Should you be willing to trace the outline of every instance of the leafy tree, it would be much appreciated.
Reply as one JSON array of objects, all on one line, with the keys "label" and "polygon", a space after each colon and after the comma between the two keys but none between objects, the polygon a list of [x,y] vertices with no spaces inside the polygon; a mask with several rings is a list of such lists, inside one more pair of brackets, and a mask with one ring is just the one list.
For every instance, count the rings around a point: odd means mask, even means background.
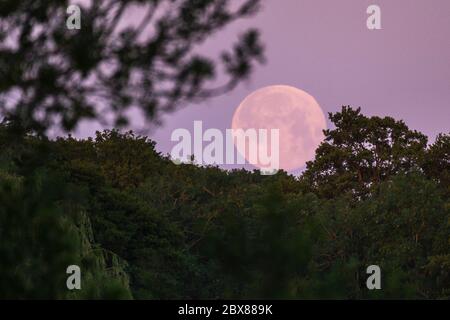
[{"label": "leafy tree", "polygon": [[298,200],[290,202],[282,193],[282,187],[279,181],[270,181],[266,186],[258,189],[256,194],[248,194],[252,201],[250,206],[241,211],[227,210],[219,217],[216,225],[210,231],[203,249],[217,259],[220,266],[219,272],[225,275],[225,297],[240,298],[296,298],[296,279],[302,278],[307,274],[310,261],[312,257],[313,244],[320,235],[311,218],[307,219],[300,215],[305,204]]},{"label": "leafy tree", "polygon": [[[251,298],[364,298],[421,298],[432,299],[449,297],[450,225],[448,187],[448,135],[441,135],[427,149],[422,134],[407,129],[405,125],[390,118],[366,118],[357,110],[345,108],[339,116],[333,117],[337,128],[326,133],[328,138],[319,148],[317,159],[310,163],[305,176],[298,179],[282,171],[273,176],[261,176],[259,172],[240,170],[224,171],[217,167],[202,167],[191,164],[176,165],[155,150],[155,142],[131,132],[107,130],[87,139],[61,138],[51,141],[44,136],[21,132],[13,122],[0,126],[0,256],[0,270],[5,276],[0,281],[2,297],[37,298],[136,298],[140,299]],[[79,264],[84,272],[81,292],[66,292],[65,281],[67,264]],[[382,272],[382,291],[369,291],[366,286],[366,267],[373,264],[380,265]],[[357,169],[366,175],[376,177],[359,183]],[[323,168],[340,168],[327,178]],[[377,172],[376,159],[384,159]]]},{"label": "leafy tree", "polygon": [[[84,202],[78,186],[68,182],[64,173],[49,164],[55,161],[48,140],[27,135],[19,136],[11,132],[12,127],[0,127],[1,160],[0,171],[0,271],[2,275],[0,282],[0,297],[12,299],[60,299],[64,298],[73,299],[132,298],[123,260],[106,251],[94,241],[89,217],[84,214]],[[82,291],[71,292],[66,288],[67,267],[73,264],[80,266],[82,273]]]},{"label": "leafy tree", "polygon": [[425,172],[429,177],[434,179],[440,183],[446,189],[447,195],[450,195],[450,134],[439,134],[436,139],[434,143],[428,148],[425,160],[423,166],[422,166]]},{"label": "leafy tree", "polygon": [[[359,282],[352,281],[355,285],[347,290],[347,297],[352,298],[380,297],[385,298],[445,298],[446,279],[450,270],[444,259],[449,253],[448,239],[450,234],[449,223],[450,214],[446,199],[436,182],[426,179],[421,173],[400,174],[378,185],[377,191],[367,199],[351,205],[346,199],[327,200],[319,212],[324,228],[326,236],[317,253],[317,262],[322,267],[322,272],[328,272],[334,265],[355,260],[359,269],[354,273]],[[368,292],[365,285],[366,275],[366,267],[373,264],[381,266],[383,283],[381,292]],[[434,276],[430,276],[430,272],[434,272]]]},{"label": "leafy tree", "polygon": [[[93,239],[88,236],[91,232],[88,219],[78,210],[68,210],[74,206],[69,205],[70,201],[65,193],[69,191],[62,180],[47,172],[41,170],[33,177],[22,178],[3,172],[0,181],[0,195],[1,199],[0,212],[0,271],[2,275],[0,282],[0,297],[10,299],[79,299],[131,298],[128,282],[123,266],[116,260],[111,264],[106,263],[104,250],[93,243]],[[66,286],[66,270],[69,265],[79,265],[82,272],[82,291],[70,292]]]},{"label": "leafy tree", "polygon": [[317,148],[315,159],[307,163],[307,168],[302,177],[308,189],[313,190],[322,196],[329,198],[336,197],[343,193],[349,193],[356,197],[365,196],[373,185],[376,185],[394,175],[401,172],[406,172],[420,168],[424,157],[427,143],[427,137],[419,132],[410,130],[403,121],[397,121],[390,117],[367,117],[361,114],[361,108],[355,109],[344,106],[340,112],[334,114],[330,113],[329,118],[336,128],[325,130],[325,141]]},{"label": "leafy tree", "polygon": [[[90,6],[82,6],[82,25],[80,30],[67,30],[66,25],[66,10],[70,1],[32,0],[23,1],[5,0],[0,3],[0,108],[1,114],[27,128],[42,131],[55,124],[66,130],[72,130],[81,119],[98,119],[103,123],[110,122],[119,126],[127,123],[130,107],[137,107],[151,121],[157,122],[162,113],[172,111],[180,104],[207,98],[230,90],[249,75],[256,61],[263,62],[263,50],[256,30],[249,30],[242,34],[239,41],[229,50],[224,50],[220,57],[221,64],[215,59],[200,55],[196,49],[213,34],[238,19],[250,16],[258,11],[260,0],[248,0],[240,2],[238,6],[231,6],[230,0],[133,0],[116,0],[92,1]],[[132,6],[146,12],[140,22],[126,25],[124,17]],[[222,66],[225,81],[221,85],[214,80],[218,72],[218,65]]]},{"label": "leafy tree", "polygon": [[153,172],[158,170],[161,165],[160,154],[154,150],[155,143],[151,141],[146,137],[139,136],[130,131],[122,134],[115,130],[104,130],[106,131],[96,133],[95,139],[83,140],[78,140],[71,137],[57,139],[56,148],[60,158],[64,163],[67,169],[74,174],[81,175],[83,170],[87,170],[87,176],[97,176],[98,182],[90,180],[89,182],[95,184],[101,184],[103,182],[118,188],[135,188],[143,183]]}]

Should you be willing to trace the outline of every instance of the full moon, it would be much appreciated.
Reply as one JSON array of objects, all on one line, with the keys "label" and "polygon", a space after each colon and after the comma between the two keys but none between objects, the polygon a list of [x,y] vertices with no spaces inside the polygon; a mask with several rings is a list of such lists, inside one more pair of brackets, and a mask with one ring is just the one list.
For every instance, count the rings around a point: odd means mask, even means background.
[{"label": "full moon", "polygon": [[[321,108],[315,99],[309,94],[297,88],[285,85],[273,85],[256,90],[243,100],[234,113],[232,121],[232,130],[243,129],[243,130],[252,129],[279,129],[279,166],[286,171],[293,171],[301,168],[305,166],[306,162],[314,158],[316,148],[323,141],[324,137],[323,130],[326,129],[326,122],[324,114]],[[248,160],[248,153],[244,150],[239,150],[239,147],[236,145],[239,152]],[[269,146],[259,145],[258,147],[267,148],[270,150]],[[256,163],[257,167],[262,168],[264,167]]]}]

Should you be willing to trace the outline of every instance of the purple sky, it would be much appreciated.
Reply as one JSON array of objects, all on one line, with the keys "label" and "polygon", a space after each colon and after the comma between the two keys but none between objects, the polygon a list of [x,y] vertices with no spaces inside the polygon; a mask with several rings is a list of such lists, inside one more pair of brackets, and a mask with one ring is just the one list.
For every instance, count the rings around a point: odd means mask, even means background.
[{"label": "purple sky", "polygon": [[[254,90],[268,85],[285,84],[299,88],[313,95],[325,112],[335,112],[343,105],[361,106],[365,115],[392,116],[397,119],[402,119],[412,128],[424,132],[432,141],[439,132],[449,132],[450,124],[450,0],[263,0],[263,11],[252,18],[238,22],[216,35],[202,47],[202,53],[214,55],[231,45],[239,32],[249,27],[257,27],[261,32],[266,48],[267,63],[257,68],[248,81],[229,93],[196,105],[187,105],[183,109],[164,117],[164,124],[150,135],[157,143],[157,149],[165,153],[169,152],[175,143],[170,141],[170,133],[177,128],[192,129],[194,120],[202,120],[204,128],[229,129],[234,110],[244,98]],[[366,26],[366,9],[371,4],[380,5],[382,13],[382,30],[369,31]],[[95,128],[83,125],[79,132],[81,136],[93,135]]]}]

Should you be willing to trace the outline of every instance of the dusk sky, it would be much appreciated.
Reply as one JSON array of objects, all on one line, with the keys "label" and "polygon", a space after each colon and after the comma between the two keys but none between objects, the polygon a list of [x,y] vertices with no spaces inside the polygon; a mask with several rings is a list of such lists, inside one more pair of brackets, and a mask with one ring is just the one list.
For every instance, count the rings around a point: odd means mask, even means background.
[{"label": "dusk sky", "polygon": [[[224,49],[228,49],[240,32],[253,26],[260,30],[266,49],[267,64],[257,66],[250,79],[229,93],[195,105],[186,105],[182,109],[163,117],[163,125],[151,133],[150,137],[157,142],[157,150],[168,154],[175,143],[170,141],[171,132],[178,128],[192,129],[194,120],[202,120],[204,128],[216,128],[223,130],[230,127],[233,113],[242,100],[255,90],[265,86],[281,84],[292,86],[307,92],[315,98],[325,113],[339,111],[342,105],[360,106],[365,115],[391,116],[405,121],[409,127],[427,134],[432,142],[439,132],[449,132],[450,102],[450,0],[338,0],[334,1],[316,0],[266,0],[262,10],[254,17],[236,22],[228,28],[218,33],[200,49],[202,54],[215,56]],[[382,30],[368,30],[366,26],[367,7],[374,3],[381,7]],[[92,136],[96,127],[91,125],[81,125],[78,136]]]}]

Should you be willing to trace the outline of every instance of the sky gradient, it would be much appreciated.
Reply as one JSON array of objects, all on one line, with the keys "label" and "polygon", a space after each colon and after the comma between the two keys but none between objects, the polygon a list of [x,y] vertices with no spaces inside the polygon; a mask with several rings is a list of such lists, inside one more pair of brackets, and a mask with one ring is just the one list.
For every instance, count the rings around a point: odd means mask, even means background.
[{"label": "sky gradient", "polygon": [[[325,113],[338,111],[344,105],[360,107],[365,115],[391,116],[405,121],[409,127],[427,134],[432,142],[438,133],[450,131],[450,1],[446,0],[290,0],[264,0],[262,12],[252,18],[240,21],[213,36],[201,49],[202,54],[215,56],[234,42],[238,33],[252,26],[260,30],[266,49],[267,64],[257,67],[250,79],[231,92],[199,104],[184,106],[182,110],[163,117],[164,124],[149,135],[157,142],[157,150],[168,154],[175,143],[170,141],[171,132],[178,128],[192,129],[194,120],[202,120],[204,128],[217,128],[223,130],[230,127],[233,113],[242,100],[253,91],[265,86],[283,84],[299,88],[314,96]],[[382,30],[368,30],[366,26],[366,9],[371,3],[381,6]],[[92,136],[98,127],[84,124],[80,127],[77,136]]]}]

